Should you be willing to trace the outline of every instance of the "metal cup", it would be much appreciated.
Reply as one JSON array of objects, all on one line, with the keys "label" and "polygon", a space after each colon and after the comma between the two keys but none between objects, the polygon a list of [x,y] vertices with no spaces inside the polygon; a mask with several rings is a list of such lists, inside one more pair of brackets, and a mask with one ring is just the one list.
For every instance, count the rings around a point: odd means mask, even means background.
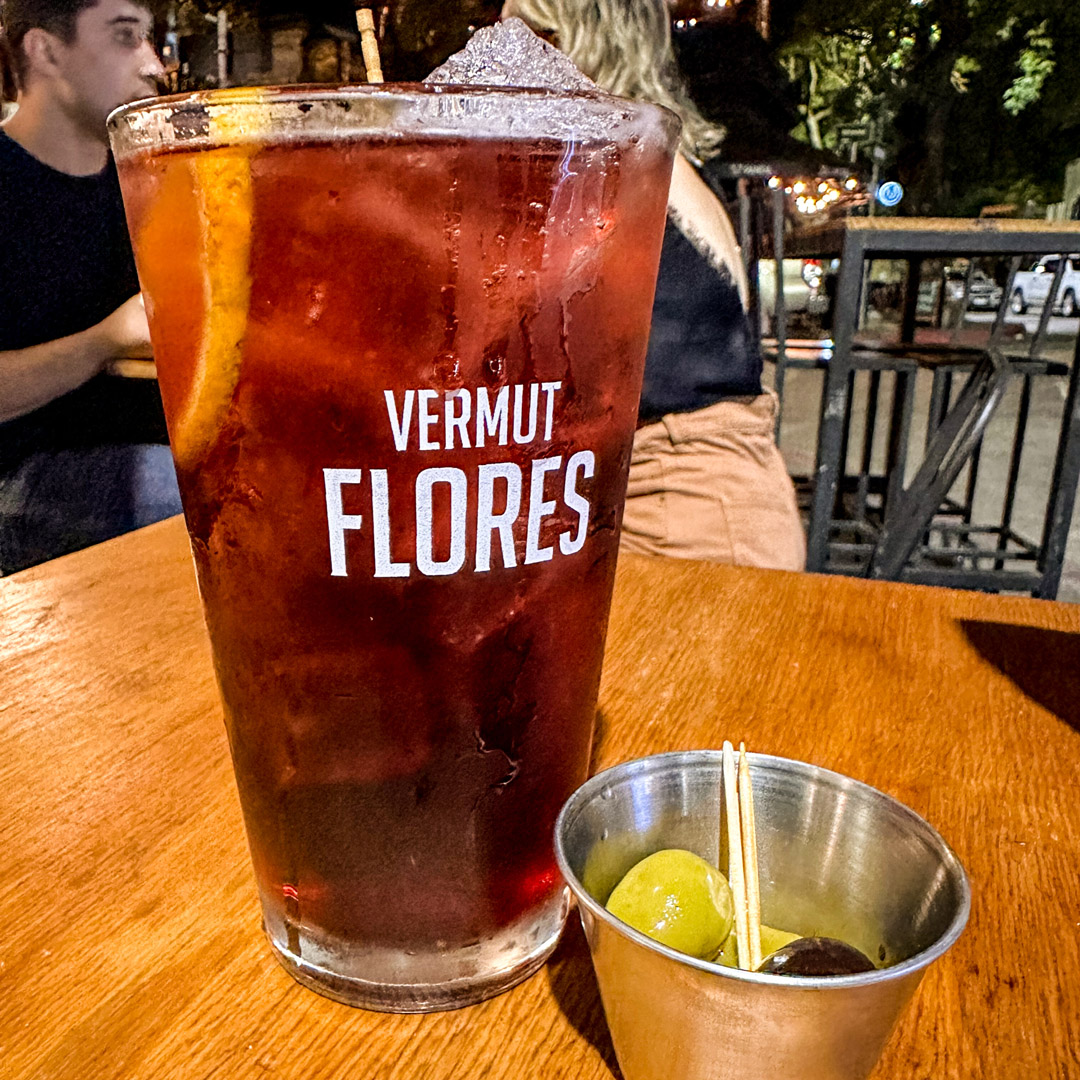
[{"label": "metal cup", "polygon": [[555,827],[559,867],[576,896],[617,1057],[626,1080],[776,1080],[854,1080],[868,1076],[928,965],[948,950],[964,929],[971,904],[965,870],[939,834],[914,812],[878,790],[820,767],[772,756],[748,754],[754,791],[763,923],[804,935],[835,937],[858,947],[881,968],[861,975],[798,978],[741,971],[698,960],[657,943],[609,914],[603,904],[630,867],[657,850],[682,847],[727,870],[723,790],[722,757],[719,751],[692,751],[658,755],[621,764],[590,779],[566,802]]}]

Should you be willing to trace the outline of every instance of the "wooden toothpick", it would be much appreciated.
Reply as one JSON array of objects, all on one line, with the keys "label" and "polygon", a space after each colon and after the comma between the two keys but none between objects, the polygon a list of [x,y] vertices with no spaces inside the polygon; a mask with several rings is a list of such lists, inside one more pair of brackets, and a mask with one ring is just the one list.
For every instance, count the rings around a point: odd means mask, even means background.
[{"label": "wooden toothpick", "polygon": [[747,911],[749,963],[752,971],[761,966],[760,894],[754,801],[749,767],[744,744],[740,742],[739,775],[738,781],[741,816],[741,831]]},{"label": "wooden toothpick", "polygon": [[734,750],[730,740],[723,743],[723,771],[729,854],[729,880],[733,894],[738,964],[741,969],[750,970],[749,937],[749,927],[744,873],[743,852]]}]

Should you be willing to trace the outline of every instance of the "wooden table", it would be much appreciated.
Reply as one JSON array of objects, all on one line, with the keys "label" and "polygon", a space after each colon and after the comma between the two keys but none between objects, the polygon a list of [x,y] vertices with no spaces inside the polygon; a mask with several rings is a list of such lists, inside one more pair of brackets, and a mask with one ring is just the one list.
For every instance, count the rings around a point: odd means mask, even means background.
[{"label": "wooden table", "polygon": [[[177,519],[0,581],[0,1074],[6,1079],[395,1078],[605,1078],[616,1068],[581,931],[572,923],[552,962],[527,983],[493,1001],[451,1014],[394,1017],[351,1010],[299,988],[272,959],[259,930],[258,908],[186,542]],[[970,925],[955,949],[931,969],[875,1075],[882,1080],[1072,1080],[1080,1069],[1080,607],[829,577],[754,571],[638,557],[621,563],[599,714],[598,767],[657,751],[718,745],[724,737],[839,770],[884,789],[922,813],[945,834],[970,872],[975,897]]]}]

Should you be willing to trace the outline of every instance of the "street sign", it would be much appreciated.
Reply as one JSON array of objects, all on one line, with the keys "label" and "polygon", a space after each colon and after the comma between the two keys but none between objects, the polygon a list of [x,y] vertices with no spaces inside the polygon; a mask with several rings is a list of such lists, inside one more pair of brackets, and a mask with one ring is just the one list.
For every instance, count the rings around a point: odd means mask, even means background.
[{"label": "street sign", "polygon": [[841,142],[865,142],[871,140],[871,125],[867,124],[859,125],[841,125],[838,129],[838,137]]}]

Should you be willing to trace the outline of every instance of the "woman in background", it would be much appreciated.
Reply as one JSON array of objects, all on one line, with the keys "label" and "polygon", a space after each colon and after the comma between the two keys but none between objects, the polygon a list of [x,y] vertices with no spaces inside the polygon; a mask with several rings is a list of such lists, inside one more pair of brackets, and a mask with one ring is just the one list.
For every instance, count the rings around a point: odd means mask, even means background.
[{"label": "woman in background", "polygon": [[669,107],[684,120],[680,150],[675,159],[639,416],[632,458],[622,536],[623,550],[798,571],[805,564],[805,543],[792,484],[774,438],[777,398],[761,386],[762,359],[745,312],[746,276],[734,230],[723,205],[697,170],[716,153],[724,133],[703,118],[680,85],[671,46],[669,13],[664,0],[506,0],[502,17],[517,16],[566,55],[606,92]]}]

